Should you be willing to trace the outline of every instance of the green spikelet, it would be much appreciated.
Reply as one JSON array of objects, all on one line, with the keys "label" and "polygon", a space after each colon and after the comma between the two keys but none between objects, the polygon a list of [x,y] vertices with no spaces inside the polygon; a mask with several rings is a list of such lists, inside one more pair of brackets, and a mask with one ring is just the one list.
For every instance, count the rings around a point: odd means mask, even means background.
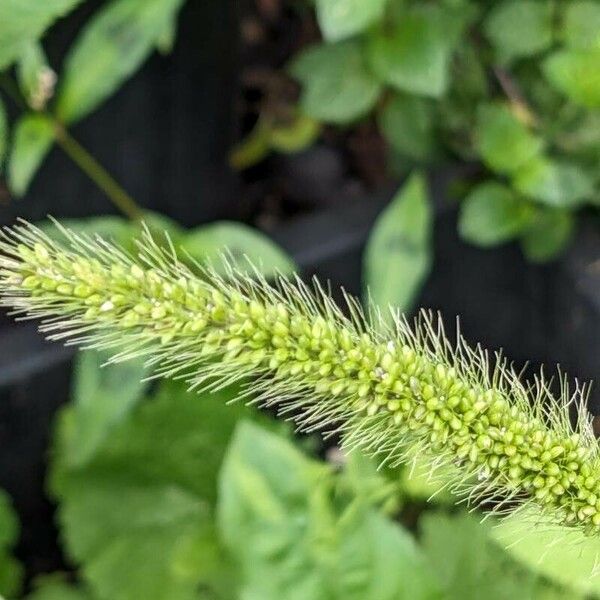
[{"label": "green spikelet", "polygon": [[[461,338],[451,347],[440,321],[424,313],[412,327],[395,314],[393,327],[371,327],[355,300],[348,298],[344,313],[316,283],[311,290],[299,280],[281,279],[272,286],[256,273],[251,277],[226,266],[224,276],[209,267],[189,268],[177,260],[173,247],[161,248],[146,231],[138,244],[139,254],[134,258],[102,240],[93,240],[62,229],[64,244],[55,242],[33,226],[24,224],[5,230],[0,241],[0,294],[3,304],[26,318],[42,318],[41,329],[51,338],[114,351],[114,362],[144,355],[158,376],[184,378],[193,389],[214,390],[238,380],[245,384],[243,398],[267,405],[275,405],[305,430],[321,429],[342,434],[345,445],[356,446],[393,464],[426,457],[434,474],[437,468],[454,464],[457,475],[448,485],[468,502],[494,501],[495,511],[511,511],[528,502],[537,505],[540,517],[596,535],[600,532],[600,466],[598,449],[583,402],[585,390],[577,386],[572,396],[564,379],[560,397],[553,397],[542,375],[526,386],[498,355],[490,367],[487,354],[479,348],[470,348]],[[579,418],[575,426],[570,424],[569,409],[574,403]]]}]

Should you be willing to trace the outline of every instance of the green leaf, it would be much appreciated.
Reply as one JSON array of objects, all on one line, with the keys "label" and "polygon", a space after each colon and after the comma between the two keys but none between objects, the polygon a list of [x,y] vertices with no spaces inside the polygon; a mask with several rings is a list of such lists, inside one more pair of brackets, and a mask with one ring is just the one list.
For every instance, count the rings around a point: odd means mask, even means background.
[{"label": "green leaf", "polygon": [[59,573],[36,578],[34,582],[34,591],[27,596],[26,600],[95,600],[91,593],[81,588],[68,583],[66,575]]},{"label": "green leaf", "polygon": [[539,154],[543,147],[543,142],[529,131],[528,129],[505,104],[484,104],[478,108],[477,129],[477,143],[478,149],[485,164],[491,169],[500,173],[509,173],[513,172]]},{"label": "green leaf", "polygon": [[592,0],[580,0],[566,4],[562,32],[564,43],[571,48],[580,48],[584,49],[593,48],[600,49],[600,3]]},{"label": "green leaf", "polygon": [[22,566],[11,554],[12,547],[16,544],[19,536],[20,530],[18,519],[8,495],[4,491],[0,489],[0,596],[5,595],[12,598],[18,595],[22,586],[24,574],[24,570]]},{"label": "green leaf", "polygon": [[8,66],[19,57],[27,45],[41,37],[44,32],[53,22],[73,9],[82,0],[1,0],[0,5],[0,72]]},{"label": "green leaf", "polygon": [[558,600],[565,598],[575,599],[575,595],[565,595],[567,591],[554,588],[512,561],[507,553],[495,543],[490,534],[492,529],[489,522],[482,523],[479,516],[463,513],[452,516],[431,512],[423,515],[420,523],[422,535],[421,539],[424,552],[444,585],[443,600],[507,600],[511,598]]},{"label": "green leaf", "polygon": [[536,214],[534,219],[524,232],[521,238],[521,245],[526,258],[533,262],[545,262],[553,259],[562,253],[572,238],[574,227],[574,218],[570,211],[540,207]]},{"label": "green leaf", "polygon": [[54,126],[48,118],[40,114],[27,114],[19,119],[15,125],[13,141],[7,165],[9,188],[15,196],[20,197],[25,194],[34,175],[52,146],[54,138]]},{"label": "green leaf", "polygon": [[369,26],[382,18],[388,0],[316,0],[317,16],[320,27],[326,40],[331,41],[337,41],[364,31]]},{"label": "green leaf", "polygon": [[436,97],[442,96],[448,87],[450,59],[453,51],[468,20],[468,11],[458,13],[434,6],[413,7],[399,18],[398,23],[392,27],[382,27],[372,33],[368,42],[367,53],[372,69],[382,81],[400,90],[415,94]]},{"label": "green leaf", "polygon": [[2,173],[4,160],[8,149],[9,139],[9,129],[6,111],[4,104],[0,97],[0,173]]},{"label": "green leaf", "polygon": [[423,176],[414,173],[377,220],[367,242],[364,261],[365,282],[374,303],[380,307],[385,315],[390,304],[402,311],[409,311],[419,291],[431,268],[432,258],[431,238],[432,232],[432,213],[427,194],[427,185]]},{"label": "green leaf", "polygon": [[505,185],[494,181],[487,181],[477,186],[462,203],[459,218],[458,228],[462,238],[478,246],[487,247],[496,245],[511,240],[524,230],[531,221],[533,211],[531,205],[525,200],[521,198]]},{"label": "green leaf", "polygon": [[[131,244],[131,239],[133,235],[133,228],[131,222],[122,217],[110,215],[103,215],[99,216],[74,219],[60,218],[60,225],[78,234],[89,236],[93,238],[99,236],[108,241],[111,241],[123,247],[129,247]],[[35,224],[38,227],[43,230],[45,234],[63,244],[67,241],[60,229],[57,228],[54,222],[50,221],[42,221]]]},{"label": "green leaf", "polygon": [[219,523],[222,536],[239,565],[242,576],[242,598],[266,600],[392,600],[438,598],[436,581],[427,570],[412,538],[398,526],[361,502],[339,507],[331,501],[330,492],[333,475],[328,468],[304,457],[288,442],[251,424],[243,423],[237,429],[223,466],[220,483]]},{"label": "green leaf", "polygon": [[72,412],[73,428],[69,448],[65,448],[65,458],[71,467],[83,466],[91,460],[98,449],[107,438],[115,426],[125,418],[141,398],[148,384],[141,380],[149,374],[142,359],[132,360],[102,367],[112,355],[102,352],[88,351],[77,354],[72,398],[73,404]]},{"label": "green leaf", "polygon": [[586,536],[579,529],[557,525],[550,521],[537,511],[526,509],[514,513],[499,523],[492,531],[493,538],[517,560],[532,570],[557,583],[571,588],[579,594],[600,593],[600,574],[597,569],[598,551],[597,537]]},{"label": "green leaf", "polygon": [[553,207],[575,207],[581,205],[585,200],[590,200],[594,193],[594,183],[591,177],[578,165],[542,158],[538,158],[528,163],[515,174],[514,185],[520,192],[538,201]]},{"label": "green leaf", "polygon": [[590,108],[600,107],[600,70],[598,66],[600,62],[600,48],[586,50],[572,49],[559,50],[543,62],[543,70],[546,78],[555,88],[575,103]]},{"label": "green leaf", "polygon": [[323,44],[311,47],[300,54],[290,66],[290,74],[303,85],[300,106],[303,112],[314,119],[333,124],[345,124],[356,120],[368,113],[374,106],[381,92],[381,85],[367,67],[364,61],[360,44],[354,40],[332,44]]},{"label": "green leaf", "polygon": [[249,272],[250,267],[247,258],[266,276],[272,276],[279,272],[286,274],[294,273],[296,268],[292,260],[273,242],[265,235],[241,223],[229,222],[220,222],[198,227],[185,235],[180,243],[181,250],[200,262],[212,261],[218,267],[224,252],[229,253],[232,262],[238,269]]},{"label": "green leaf", "polygon": [[67,553],[81,566],[83,577],[100,600],[197,600],[197,589],[202,585],[215,591],[230,586],[231,577],[222,574],[227,565],[221,554],[212,523],[212,508],[216,500],[217,473],[237,418],[251,413],[240,404],[229,408],[226,404],[233,396],[231,389],[195,398],[189,396],[183,383],[163,383],[154,398],[138,405],[130,415],[115,426],[85,466],[72,468],[66,463],[65,448],[72,447],[78,423],[74,406],[65,410],[60,418],[55,447],[56,462],[53,468],[53,490],[60,500],[59,519]]},{"label": "green leaf", "polygon": [[17,66],[17,72],[20,90],[25,98],[29,107],[35,110],[42,110],[54,91],[55,75],[48,65],[47,60],[41,45],[37,42],[32,42],[26,46],[19,58]]},{"label": "green leaf", "polygon": [[552,44],[553,10],[552,2],[545,0],[504,0],[495,4],[484,24],[485,33],[495,49],[500,60],[507,62],[514,59],[535,55],[547,49]]},{"label": "green leaf", "polygon": [[379,114],[379,127],[386,139],[395,150],[408,157],[417,161],[424,161],[432,157],[435,149],[435,136],[433,130],[433,118],[431,105],[425,100],[414,96],[395,94]]},{"label": "green leaf", "polygon": [[56,106],[57,116],[66,123],[72,123],[84,117],[118,89],[120,85],[134,73],[149,55],[164,32],[165,23],[173,19],[183,0],[113,0],[102,8],[94,18],[88,22],[74,43],[65,61],[65,68]]}]

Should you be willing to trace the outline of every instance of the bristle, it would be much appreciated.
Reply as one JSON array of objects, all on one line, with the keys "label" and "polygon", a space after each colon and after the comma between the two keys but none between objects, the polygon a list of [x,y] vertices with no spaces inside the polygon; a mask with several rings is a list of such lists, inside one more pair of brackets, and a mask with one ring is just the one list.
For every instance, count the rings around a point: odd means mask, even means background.
[{"label": "bristle", "polygon": [[[600,534],[600,469],[598,448],[584,404],[586,389],[576,383],[572,392],[564,375],[559,376],[560,394],[555,396],[542,372],[526,384],[499,353],[492,359],[480,346],[470,347],[457,330],[456,343],[450,343],[440,318],[424,311],[411,325],[395,310],[387,320],[376,307],[366,315],[354,299],[345,294],[347,310],[342,310],[318,281],[309,286],[296,277],[268,283],[256,268],[240,273],[226,256],[220,271],[208,265],[181,263],[168,236],[159,243],[145,227],[137,246],[137,258],[101,239],[95,239],[60,228],[65,244],[58,243],[35,227],[23,223],[3,231],[0,237],[0,302],[20,317],[42,319],[41,330],[53,339],[112,351],[114,362],[144,356],[156,376],[185,379],[191,389],[215,391],[234,382],[242,382],[240,399],[277,407],[281,415],[294,420],[300,430],[340,434],[346,447],[359,447],[390,465],[427,460],[431,474],[469,505],[491,501],[499,515],[516,510],[519,506],[532,505],[544,519],[595,535]],[[571,407],[578,411],[575,425],[571,424]]]}]

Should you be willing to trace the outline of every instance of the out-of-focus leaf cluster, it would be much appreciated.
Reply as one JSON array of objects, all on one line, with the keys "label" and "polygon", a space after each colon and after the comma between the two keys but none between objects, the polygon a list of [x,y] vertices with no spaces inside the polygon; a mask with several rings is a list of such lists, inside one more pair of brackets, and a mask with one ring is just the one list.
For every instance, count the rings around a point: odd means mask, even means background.
[{"label": "out-of-focus leaf cluster", "polygon": [[529,260],[540,262],[554,258],[566,247],[574,229],[574,215],[582,207],[600,203],[600,6],[599,0],[501,0],[495,3],[481,0],[362,0],[315,0],[315,12],[323,40],[302,49],[291,61],[287,73],[301,85],[296,114],[329,126],[351,128],[365,121],[374,121],[387,144],[390,170],[407,172],[413,165],[426,166],[458,161],[477,161],[483,166],[482,176],[467,194],[461,209],[459,229],[464,239],[485,248],[517,239]]}]

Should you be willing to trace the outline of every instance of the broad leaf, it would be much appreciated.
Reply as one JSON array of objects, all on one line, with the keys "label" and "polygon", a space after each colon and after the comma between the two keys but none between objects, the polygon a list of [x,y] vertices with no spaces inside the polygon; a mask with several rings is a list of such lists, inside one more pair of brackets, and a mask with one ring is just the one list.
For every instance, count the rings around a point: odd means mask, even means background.
[{"label": "broad leaf", "polygon": [[82,0],[1,0],[0,5],[0,72],[19,57],[27,45],[41,37],[45,30],[57,19],[72,10]]},{"label": "broad leaf", "polygon": [[594,193],[594,181],[581,167],[575,164],[553,161],[549,159],[539,158],[532,161],[524,166],[515,174],[514,185],[522,193],[542,203],[555,207],[575,207],[587,200],[590,200]]},{"label": "broad leaf", "polygon": [[511,173],[529,161],[541,152],[543,145],[542,141],[530,132],[511,110],[509,106],[504,104],[486,104],[479,107],[477,122],[477,146],[483,160],[490,169],[502,173]]},{"label": "broad leaf", "polygon": [[65,449],[72,447],[77,425],[75,409],[69,408],[63,412],[59,423],[52,489],[60,500],[59,519],[67,552],[81,567],[83,577],[100,600],[197,600],[197,589],[201,585],[220,593],[231,584],[231,577],[223,575],[228,563],[222,559],[212,523],[212,512],[216,497],[217,472],[238,416],[250,414],[243,406],[226,407],[231,391],[191,398],[182,384],[163,383],[155,397],[139,405],[130,416],[114,427],[85,466],[71,469],[66,460]]},{"label": "broad leaf", "polygon": [[418,161],[424,161],[432,157],[435,147],[435,138],[433,130],[433,121],[432,108],[428,101],[414,96],[394,94],[379,116],[379,126],[385,138],[396,151],[405,156]]},{"label": "broad leaf", "polygon": [[438,597],[437,583],[428,572],[413,539],[398,526],[359,501],[345,507],[332,503],[330,496],[331,474],[327,468],[304,457],[292,446],[280,438],[257,427],[244,423],[237,429],[222,470],[220,488],[219,523],[223,537],[240,568],[242,576],[242,598],[261,600],[416,600]]},{"label": "broad leaf", "polygon": [[600,47],[586,50],[574,49],[560,50],[549,57],[543,64],[543,70],[546,77],[553,86],[571,100],[576,103],[589,108],[596,108],[600,107],[600,58]]},{"label": "broad leaf", "polygon": [[513,190],[498,182],[488,181],[477,186],[462,203],[459,218],[459,231],[462,238],[478,246],[487,247],[496,245],[511,240],[521,233],[530,222],[533,215],[533,210],[529,202],[518,196]]},{"label": "broad leaf", "polygon": [[410,93],[434,97],[441,97],[448,88],[450,59],[453,51],[468,20],[468,11],[448,11],[438,7],[429,5],[413,8],[400,16],[397,23],[389,27],[382,27],[372,33],[368,43],[367,52],[373,70],[382,81],[399,89]]},{"label": "broad leaf", "polygon": [[600,48],[600,3],[595,0],[580,0],[566,4],[563,25],[562,33],[565,44],[573,48]]},{"label": "broad leaf", "polygon": [[295,272],[295,265],[285,252],[281,249],[265,235],[241,223],[229,222],[222,222],[198,227],[186,234],[180,242],[180,247],[184,254],[188,253],[191,257],[201,263],[209,261],[218,268],[222,265],[221,260],[224,254],[228,255],[231,262],[239,269],[243,271],[250,271],[250,265],[248,260],[267,276],[271,276],[279,272],[283,274],[289,274]]},{"label": "broad leaf", "polygon": [[320,121],[337,124],[349,123],[363,116],[373,108],[381,92],[381,85],[365,64],[360,44],[354,40],[333,44],[323,44],[311,47],[300,54],[291,64],[290,72],[303,86],[300,102],[300,107],[305,114]]},{"label": "broad leaf", "polygon": [[490,534],[492,528],[489,522],[480,523],[481,517],[465,513],[450,516],[440,513],[427,513],[421,518],[422,540],[423,549],[444,586],[443,600],[507,600],[513,598],[537,600],[559,600],[567,597],[573,600],[578,596],[548,584],[513,561],[505,551],[495,543]]},{"label": "broad leaf", "polygon": [[427,185],[423,176],[415,173],[406,183],[379,217],[372,230],[367,243],[364,260],[365,284],[374,303],[386,314],[389,304],[402,311],[410,310],[419,291],[430,270],[432,261],[432,214],[427,192]]},{"label": "broad leaf", "polygon": [[537,210],[533,220],[523,233],[521,239],[521,246],[526,257],[533,262],[544,262],[556,258],[565,248],[571,240],[574,228],[574,218],[572,213],[567,210],[554,209],[541,207]]},{"label": "broad leaf", "polygon": [[388,0],[316,0],[317,15],[319,24],[325,38],[330,41],[337,41],[353,35],[365,30],[368,26],[382,18]]},{"label": "broad leaf", "polygon": [[505,0],[496,3],[484,24],[484,30],[496,51],[500,60],[505,61],[534,55],[548,48],[552,42],[553,12],[553,3],[548,0]]},{"label": "broad leaf", "polygon": [[517,560],[535,572],[539,573],[550,580],[569,587],[581,594],[600,594],[600,573],[598,573],[598,544],[595,536],[585,536],[579,528],[565,527],[554,524],[533,509],[526,509],[514,513],[491,531],[500,546],[505,548]]},{"label": "broad leaf", "polygon": [[66,123],[75,122],[94,110],[99,104],[116,91],[121,84],[135,72],[153,50],[164,31],[165,23],[173,19],[183,0],[113,0],[98,12],[94,18],[88,22],[74,43],[66,59],[64,72],[57,102],[57,116]]},{"label": "broad leaf", "polygon": [[73,403],[72,414],[72,434],[69,438],[70,447],[66,448],[64,457],[71,468],[83,466],[93,458],[97,450],[110,434],[114,427],[124,419],[141,398],[148,385],[141,380],[149,374],[144,367],[144,361],[140,359],[102,367],[111,354],[94,351],[87,351],[78,354],[76,362],[72,399]]},{"label": "broad leaf", "polygon": [[33,177],[53,144],[54,136],[54,126],[48,118],[40,114],[27,114],[17,121],[14,129],[13,140],[8,160],[7,172],[9,188],[15,196],[19,197],[25,194]]}]

